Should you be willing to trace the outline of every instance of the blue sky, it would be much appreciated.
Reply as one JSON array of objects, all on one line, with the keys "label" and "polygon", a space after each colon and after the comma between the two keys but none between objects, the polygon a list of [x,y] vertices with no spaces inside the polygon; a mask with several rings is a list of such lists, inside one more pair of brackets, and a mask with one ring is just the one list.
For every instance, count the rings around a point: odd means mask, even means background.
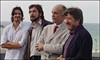
[{"label": "blue sky", "polygon": [[10,20],[11,14],[11,10],[12,12],[13,7],[18,6],[20,6],[22,9],[24,13],[24,19],[25,17],[24,21],[30,21],[29,18],[29,12],[28,14],[29,8],[28,10],[29,5],[34,4],[38,4],[42,5],[44,12],[45,19],[50,20],[48,21],[52,21],[51,16],[51,11],[53,7],[57,4],[62,4],[66,6],[67,7],[73,7],[71,6],[76,7],[78,7],[82,9],[84,17],[84,23],[99,23],[99,1],[1,1],[1,21],[12,21]]}]

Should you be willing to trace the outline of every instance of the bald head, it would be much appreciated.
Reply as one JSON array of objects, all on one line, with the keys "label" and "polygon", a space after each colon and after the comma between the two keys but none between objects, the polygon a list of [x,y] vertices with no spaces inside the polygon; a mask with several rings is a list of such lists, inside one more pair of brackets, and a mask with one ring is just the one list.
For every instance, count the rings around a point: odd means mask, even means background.
[{"label": "bald head", "polygon": [[64,5],[58,4],[54,6],[52,10],[52,18],[53,22],[57,24],[58,25],[62,23],[64,19],[64,13],[66,9],[66,7]]},{"label": "bald head", "polygon": [[57,10],[62,13],[64,13],[67,8],[63,5],[62,4],[58,4],[54,6],[53,9],[53,10]]}]

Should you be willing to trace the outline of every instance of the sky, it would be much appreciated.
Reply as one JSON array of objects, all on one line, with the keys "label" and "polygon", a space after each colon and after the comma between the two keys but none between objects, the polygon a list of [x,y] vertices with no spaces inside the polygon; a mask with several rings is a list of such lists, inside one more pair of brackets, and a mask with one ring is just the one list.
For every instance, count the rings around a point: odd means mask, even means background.
[{"label": "sky", "polygon": [[30,21],[29,14],[29,8],[28,7],[32,4],[38,4],[42,5],[44,13],[45,19],[49,21],[52,21],[51,15],[52,16],[51,12],[53,7],[57,4],[62,4],[66,6],[67,8],[72,7],[79,7],[83,12],[84,19],[84,23],[99,23],[99,1],[1,1],[1,6],[0,4],[1,8],[1,18],[0,18],[2,23],[2,21],[11,21],[10,17],[11,19],[11,13],[13,8],[17,6],[20,6],[22,9],[24,13],[24,21],[28,21],[29,22]]}]

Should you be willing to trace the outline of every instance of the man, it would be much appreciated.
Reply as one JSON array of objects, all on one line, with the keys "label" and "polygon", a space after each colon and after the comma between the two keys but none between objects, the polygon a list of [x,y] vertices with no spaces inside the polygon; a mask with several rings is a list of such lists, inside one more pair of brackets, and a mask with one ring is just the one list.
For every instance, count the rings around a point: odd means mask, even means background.
[{"label": "man", "polygon": [[[41,59],[41,55],[40,54],[35,48],[35,46],[37,42],[39,39],[41,33],[43,29],[46,25],[51,24],[51,22],[45,20],[44,17],[44,13],[42,8],[41,5],[37,4],[33,4],[29,6],[29,13],[31,22],[32,22],[29,29],[29,37],[31,38],[28,38],[28,42],[29,46],[28,47],[30,46],[29,50],[30,48],[30,60],[40,60]],[[27,47],[26,49],[28,49]],[[27,55],[26,57],[28,57]],[[28,52],[29,52],[29,51],[28,50]]]},{"label": "man", "polygon": [[6,52],[5,56],[5,60],[7,59],[8,60],[18,60],[23,59],[25,47],[26,37],[27,33],[26,35],[27,31],[27,29],[25,25],[26,24],[23,24],[22,20],[23,22],[23,15],[24,17],[22,9],[19,7],[14,7],[11,14],[12,15],[11,18],[12,24],[9,25],[5,27],[3,34],[1,38],[1,44],[0,44],[2,48],[6,48],[7,49]]},{"label": "man", "polygon": [[41,59],[46,60],[54,60],[60,55],[62,51],[63,45],[65,42],[65,41],[69,35],[69,32],[67,28],[66,27],[66,23],[64,21],[65,17],[64,16],[64,12],[66,9],[67,8],[63,5],[59,4],[55,6],[54,7],[52,10],[52,19],[54,24],[46,26],[43,30],[43,31],[39,40],[39,41],[36,46],[36,50],[40,51],[41,53]]},{"label": "man", "polygon": [[56,59],[61,60],[91,60],[92,58],[92,39],[90,33],[84,28],[82,24],[83,22],[83,15],[82,10],[78,8],[72,8],[74,7],[68,9],[68,11],[67,9],[65,13],[66,17],[66,23],[68,27],[68,28],[70,31],[70,35],[68,39],[65,43],[63,48],[63,52],[61,56]]}]

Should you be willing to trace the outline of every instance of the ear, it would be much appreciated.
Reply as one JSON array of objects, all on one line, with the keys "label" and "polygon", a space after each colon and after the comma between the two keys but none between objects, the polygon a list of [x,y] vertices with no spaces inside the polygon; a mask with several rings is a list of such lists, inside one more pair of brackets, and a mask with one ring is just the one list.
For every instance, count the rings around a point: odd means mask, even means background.
[{"label": "ear", "polygon": [[41,16],[42,16],[42,13],[38,14]]},{"label": "ear", "polygon": [[77,19],[76,22],[78,24],[80,24],[80,19]]}]

